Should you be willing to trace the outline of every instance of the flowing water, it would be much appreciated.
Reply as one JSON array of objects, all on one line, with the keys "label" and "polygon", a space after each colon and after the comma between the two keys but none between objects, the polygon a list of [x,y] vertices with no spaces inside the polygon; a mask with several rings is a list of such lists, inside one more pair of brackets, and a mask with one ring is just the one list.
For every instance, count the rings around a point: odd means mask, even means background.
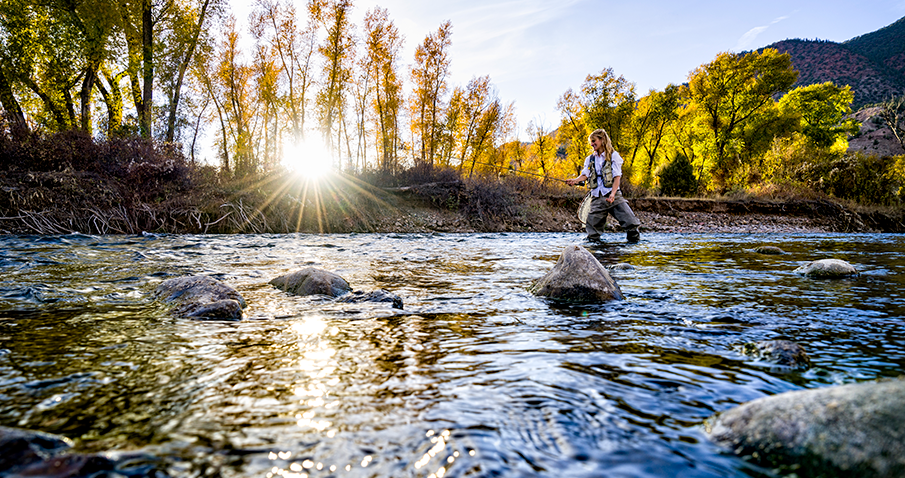
[{"label": "flowing water", "polygon": [[[711,444],[702,424],[714,413],[757,398],[788,391],[899,376],[905,364],[905,236],[877,234],[745,235],[646,234],[640,244],[626,245],[622,236],[608,236],[615,243],[588,247],[603,264],[628,263],[635,269],[612,272],[627,299],[591,307],[559,304],[532,297],[525,286],[551,269],[565,246],[583,242],[581,234],[477,234],[401,235],[110,236],[0,237],[0,425],[60,434],[75,440],[77,451],[135,453],[159,458],[156,467],[173,476],[281,477],[606,476],[774,476],[788,472],[762,469]],[[244,321],[230,322],[173,318],[151,295],[164,279],[193,274],[211,275],[237,288],[248,302]],[[376,304],[340,304],[316,298],[291,297],[267,284],[270,279],[309,265],[342,275],[357,290],[388,289],[404,299],[404,312]],[[741,353],[744,343],[783,338],[803,344],[813,363],[808,371],[785,370],[759,363]],[[823,257],[847,260],[861,275],[845,280],[813,280],[792,273],[797,266]],[[779,245],[787,255],[758,255],[755,246]]]}]

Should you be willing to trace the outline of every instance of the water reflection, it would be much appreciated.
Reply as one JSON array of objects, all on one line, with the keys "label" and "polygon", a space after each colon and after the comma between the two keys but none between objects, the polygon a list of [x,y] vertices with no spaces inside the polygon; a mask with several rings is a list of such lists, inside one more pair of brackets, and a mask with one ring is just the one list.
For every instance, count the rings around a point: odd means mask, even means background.
[{"label": "water reflection", "polygon": [[[647,235],[641,244],[599,244],[590,249],[603,264],[629,263],[634,269],[613,272],[627,300],[589,307],[549,303],[527,294],[526,284],[550,270],[565,246],[583,241],[579,234],[502,234],[498,235],[198,236],[122,237],[0,237],[0,424],[56,433],[75,439],[80,451],[142,450],[164,458],[172,474],[288,477],[345,476],[768,476],[772,473],[720,452],[703,437],[698,425],[712,413],[755,398],[791,390],[899,375],[905,363],[905,302],[902,298],[905,240],[895,235]],[[210,274],[238,288],[250,306],[242,323],[204,322],[172,318],[149,295],[161,280],[187,274]],[[358,290],[385,288],[403,297],[405,311],[367,304],[341,304],[289,296],[267,284],[271,278],[308,265],[338,272]],[[741,353],[743,343],[780,338],[803,343],[814,365],[807,372],[776,371],[753,362]],[[792,273],[802,263],[830,256],[854,263],[861,275],[847,280],[816,281]],[[769,257],[753,251],[761,244],[779,245],[787,254]]]}]

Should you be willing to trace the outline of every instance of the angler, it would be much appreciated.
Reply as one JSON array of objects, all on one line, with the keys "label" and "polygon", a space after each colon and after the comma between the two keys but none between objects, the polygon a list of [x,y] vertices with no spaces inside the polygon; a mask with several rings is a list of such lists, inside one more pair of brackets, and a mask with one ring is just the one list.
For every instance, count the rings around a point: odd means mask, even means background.
[{"label": "angler", "polygon": [[[578,177],[566,180],[567,184],[574,185],[586,180],[590,191],[582,204],[579,216],[584,221],[589,241],[599,241],[608,215],[612,214],[626,233],[627,242],[634,243],[640,240],[639,221],[622,195],[620,187],[623,159],[614,149],[610,137],[604,129],[597,129],[590,134],[589,141],[594,151],[585,159],[583,170]],[[585,218],[582,209],[587,211]]]}]

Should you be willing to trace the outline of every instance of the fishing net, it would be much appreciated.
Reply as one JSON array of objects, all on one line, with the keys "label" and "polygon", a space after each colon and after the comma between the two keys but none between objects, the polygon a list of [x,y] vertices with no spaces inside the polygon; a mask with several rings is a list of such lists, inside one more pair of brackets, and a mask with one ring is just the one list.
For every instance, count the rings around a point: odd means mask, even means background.
[{"label": "fishing net", "polygon": [[577,215],[578,219],[583,223],[581,224],[586,224],[591,205],[591,195],[589,191],[581,203],[577,211]]}]

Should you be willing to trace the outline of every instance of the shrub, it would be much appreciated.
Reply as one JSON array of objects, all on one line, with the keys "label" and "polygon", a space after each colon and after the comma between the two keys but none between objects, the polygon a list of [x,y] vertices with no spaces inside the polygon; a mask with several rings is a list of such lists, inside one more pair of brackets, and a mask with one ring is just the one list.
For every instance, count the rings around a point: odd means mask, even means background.
[{"label": "shrub", "polygon": [[683,155],[679,154],[662,169],[658,174],[660,183],[661,193],[667,196],[678,196],[687,197],[693,195],[697,189],[697,183],[691,162]]},{"label": "shrub", "polygon": [[866,205],[878,205],[895,206],[900,204],[901,198],[898,194],[902,187],[901,176],[895,173],[897,161],[895,157],[880,157],[858,153],[847,155],[830,163],[819,170],[820,176],[816,183],[819,189],[838,198],[851,200]]}]

